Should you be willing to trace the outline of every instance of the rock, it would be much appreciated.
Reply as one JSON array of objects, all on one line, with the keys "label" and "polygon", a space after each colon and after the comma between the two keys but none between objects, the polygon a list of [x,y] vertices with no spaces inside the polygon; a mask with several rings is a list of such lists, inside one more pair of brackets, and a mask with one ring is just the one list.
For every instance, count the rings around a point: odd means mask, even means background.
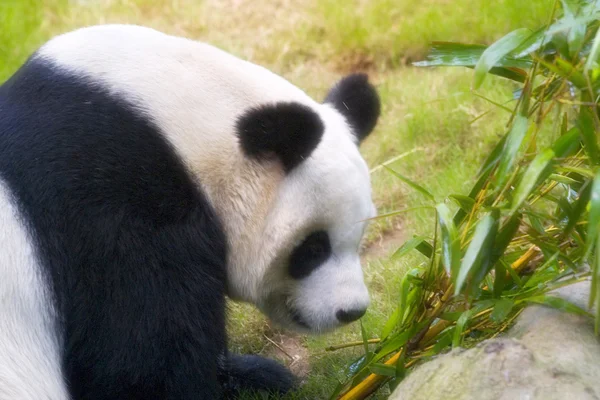
[{"label": "rock", "polygon": [[[391,400],[511,400],[515,399],[540,400],[562,400],[567,399],[600,400],[600,342],[594,334],[592,320],[542,306],[530,306],[520,315],[516,324],[504,337],[486,341],[469,350],[458,349],[434,359],[418,367],[401,383],[390,397]],[[556,290],[552,295],[562,297],[586,309],[590,286],[589,280]]]}]

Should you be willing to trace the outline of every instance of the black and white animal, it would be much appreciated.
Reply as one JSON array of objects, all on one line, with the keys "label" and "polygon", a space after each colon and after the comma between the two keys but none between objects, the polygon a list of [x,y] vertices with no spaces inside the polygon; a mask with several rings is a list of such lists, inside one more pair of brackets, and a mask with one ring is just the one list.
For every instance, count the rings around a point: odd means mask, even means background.
[{"label": "black and white animal", "polygon": [[349,75],[332,88],[322,105],[279,76],[208,45],[135,26],[108,25],[86,28],[56,37],[38,50],[0,89],[0,400],[162,400],[217,399],[233,387],[286,391],[292,383],[291,375],[275,362],[253,356],[227,355],[225,327],[225,296],[256,304],[267,316],[284,327],[309,332],[322,332],[360,318],[370,302],[357,251],[368,219],[374,215],[368,170],[357,146],[374,129],[380,108],[377,94],[364,75]]}]

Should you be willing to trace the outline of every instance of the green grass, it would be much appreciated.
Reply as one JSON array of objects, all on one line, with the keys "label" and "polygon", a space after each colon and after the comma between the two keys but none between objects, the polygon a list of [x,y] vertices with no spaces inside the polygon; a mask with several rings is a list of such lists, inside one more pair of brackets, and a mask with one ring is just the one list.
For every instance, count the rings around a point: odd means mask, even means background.
[{"label": "green grass", "polygon": [[501,35],[513,29],[523,27],[535,27],[548,18],[547,9],[553,4],[553,0],[538,0],[532,1],[510,0],[485,1],[479,0],[378,0],[345,2],[338,0],[322,0],[310,9],[310,15],[304,31],[309,39],[308,51],[318,56],[320,60],[334,60],[340,68],[359,67],[386,64],[394,67],[424,56],[425,50],[431,41],[447,40],[483,43],[489,43]]},{"label": "green grass", "polygon": [[[6,0],[0,3],[0,81],[6,79],[36,47],[52,35],[94,23],[118,22],[144,24],[164,31],[210,42],[279,73],[320,100],[344,71],[367,68],[380,91],[384,109],[377,130],[363,145],[362,152],[372,167],[404,152],[415,151],[389,166],[431,188],[434,194],[463,193],[470,185],[481,159],[504,131],[505,114],[470,92],[472,73],[457,69],[421,70],[402,65],[425,54],[429,40],[449,40],[488,43],[515,27],[538,25],[547,18],[544,8],[554,0],[523,1],[519,0],[378,0],[346,2],[341,0],[255,0],[229,0],[200,2],[196,0],[98,0],[76,3],[70,9],[64,8],[64,1]],[[325,352],[326,346],[360,339],[360,327],[355,323],[332,334],[304,339],[310,355],[311,372],[302,390],[289,398],[296,399],[322,399],[328,397],[350,362],[361,354],[362,348]],[[397,304],[399,282],[409,266],[422,261],[415,256],[392,262],[381,251],[364,266],[366,279],[372,295],[372,305],[363,320],[366,330],[376,335]],[[232,305],[230,315],[231,347],[236,351],[269,354],[270,343],[266,338],[274,332],[262,315],[248,305]],[[421,198],[383,169],[372,174],[375,201],[381,214],[421,204]],[[400,230],[399,239],[423,232],[422,226],[431,226],[433,214],[426,209],[389,219],[375,221],[368,232],[367,245],[374,249],[393,232]],[[508,98],[515,86],[499,79],[487,79],[480,93],[499,102]],[[489,110],[493,111],[475,122],[471,121]],[[399,244],[396,238],[391,247]]]}]

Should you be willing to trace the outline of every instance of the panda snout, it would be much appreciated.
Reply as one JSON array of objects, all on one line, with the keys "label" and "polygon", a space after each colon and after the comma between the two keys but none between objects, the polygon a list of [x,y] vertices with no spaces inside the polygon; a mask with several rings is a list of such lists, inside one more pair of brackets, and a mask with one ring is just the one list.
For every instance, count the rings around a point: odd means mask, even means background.
[{"label": "panda snout", "polygon": [[366,308],[358,308],[354,309],[345,310],[341,309],[336,312],[336,317],[340,322],[345,324],[353,322],[361,318],[366,312]]}]

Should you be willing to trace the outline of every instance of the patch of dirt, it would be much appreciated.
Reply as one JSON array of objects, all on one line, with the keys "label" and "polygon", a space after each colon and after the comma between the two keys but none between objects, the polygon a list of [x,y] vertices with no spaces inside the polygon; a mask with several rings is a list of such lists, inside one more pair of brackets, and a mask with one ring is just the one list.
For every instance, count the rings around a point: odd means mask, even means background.
[{"label": "patch of dirt", "polygon": [[293,374],[303,380],[307,377],[310,371],[309,352],[305,344],[305,340],[302,335],[293,333],[280,331],[269,326],[263,334],[267,341],[267,344],[261,352],[264,356],[277,359],[290,369]]},{"label": "patch of dirt", "polygon": [[372,260],[388,257],[406,240],[406,233],[399,224],[394,229],[384,232],[379,238],[368,243],[361,253],[361,259],[363,263]]}]

